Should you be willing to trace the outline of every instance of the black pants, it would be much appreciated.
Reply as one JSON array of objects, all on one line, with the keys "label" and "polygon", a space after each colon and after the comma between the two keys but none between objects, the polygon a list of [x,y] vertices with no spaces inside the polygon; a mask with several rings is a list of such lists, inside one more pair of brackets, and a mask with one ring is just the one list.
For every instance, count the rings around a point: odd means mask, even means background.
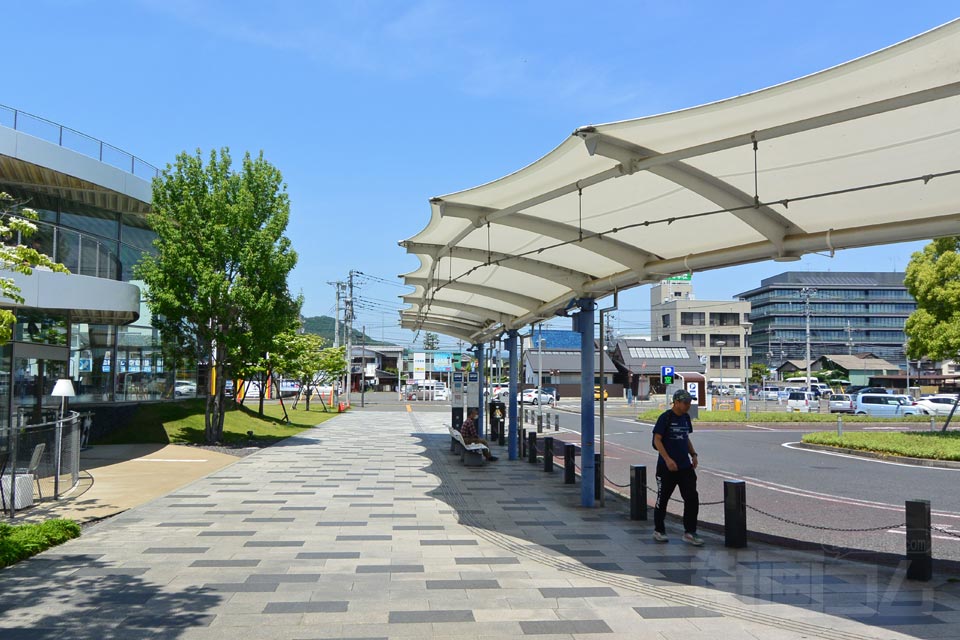
[{"label": "black pants", "polygon": [[654,517],[655,531],[665,534],[665,518],[667,511],[667,504],[675,488],[679,487],[684,502],[683,519],[685,532],[696,534],[699,508],[699,498],[697,490],[697,478],[695,470],[691,467],[673,472],[658,466],[657,473],[657,499],[654,511]]}]

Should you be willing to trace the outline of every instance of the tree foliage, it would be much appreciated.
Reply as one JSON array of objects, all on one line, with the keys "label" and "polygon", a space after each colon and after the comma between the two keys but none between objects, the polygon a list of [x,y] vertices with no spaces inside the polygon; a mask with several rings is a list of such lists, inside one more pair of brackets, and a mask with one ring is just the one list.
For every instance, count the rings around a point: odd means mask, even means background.
[{"label": "tree foliage", "polygon": [[425,332],[423,339],[423,348],[428,351],[432,351],[439,348],[439,337],[436,333],[430,332]]},{"label": "tree foliage", "polygon": [[210,359],[217,383],[208,397],[206,411],[206,441],[217,442],[222,436],[225,381],[249,363],[258,362],[269,349],[275,335],[289,327],[298,316],[300,303],[288,290],[287,277],[298,259],[284,233],[289,219],[289,202],[280,172],[263,158],[262,153],[254,159],[247,152],[238,171],[233,170],[229,150],[212,151],[206,164],[198,150],[194,156],[183,152],[153,182],[152,212],[148,219],[159,238],[155,241],[156,255],[146,256],[137,269],[137,274],[146,284],[145,298],[159,330],[178,357]]},{"label": "tree foliage", "polygon": [[908,357],[912,359],[927,357],[938,360],[956,359],[960,350],[960,235],[935,239],[922,250],[913,254],[906,270],[905,285],[917,303],[917,308],[906,321],[905,331],[908,337]]},{"label": "tree foliage", "polygon": [[319,384],[320,370],[323,363],[322,353],[325,342],[323,338],[317,335],[308,333],[300,334],[295,331],[289,331],[277,336],[274,350],[271,354],[275,370],[281,372],[284,377],[296,380],[306,395],[306,407],[308,411],[312,389]]},{"label": "tree foliage", "polygon": [[[0,270],[31,275],[34,268],[40,267],[63,273],[70,273],[63,265],[55,262],[47,255],[39,253],[36,249],[19,244],[18,238],[29,238],[38,230],[34,223],[38,218],[37,213],[5,192],[0,192]],[[11,277],[0,277],[0,305],[19,304],[25,302],[20,289]],[[0,312],[0,345],[11,340],[13,328],[16,322],[16,311],[4,308]]]}]

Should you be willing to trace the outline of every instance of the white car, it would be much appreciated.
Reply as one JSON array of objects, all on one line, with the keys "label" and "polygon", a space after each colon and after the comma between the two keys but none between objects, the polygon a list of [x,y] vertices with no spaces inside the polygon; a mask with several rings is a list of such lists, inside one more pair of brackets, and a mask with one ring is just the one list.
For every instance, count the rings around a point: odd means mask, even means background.
[{"label": "white car", "polygon": [[928,414],[935,415],[948,415],[951,411],[956,401],[955,396],[942,394],[924,397],[916,401],[916,405],[924,409]]},{"label": "white car", "polygon": [[174,393],[174,398],[189,397],[195,397],[197,393],[197,388],[196,383],[184,380],[178,380],[175,382]]},{"label": "white car", "polygon": [[538,405],[542,404],[550,406],[555,406],[556,400],[552,394],[539,389],[527,389],[522,392],[522,394],[518,394],[518,402],[521,401],[526,404]]}]

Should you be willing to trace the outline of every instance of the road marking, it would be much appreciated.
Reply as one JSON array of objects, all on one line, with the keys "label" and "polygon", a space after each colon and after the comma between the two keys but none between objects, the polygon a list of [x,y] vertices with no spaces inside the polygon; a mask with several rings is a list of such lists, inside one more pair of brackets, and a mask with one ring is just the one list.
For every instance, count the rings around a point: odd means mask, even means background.
[{"label": "road marking", "polygon": [[745,428],[746,427],[768,431],[776,431],[776,429],[767,427],[757,426],[759,425],[744,424]]},{"label": "road marking", "polygon": [[930,467],[912,464],[877,459],[848,454],[840,452],[825,451],[794,446],[801,443],[794,442],[792,443],[784,443],[780,446],[796,451],[801,451],[845,458],[868,462],[928,470],[951,471],[958,471],[959,469],[955,469],[940,467]]},{"label": "road marking", "polygon": [[407,404],[406,407],[406,411],[408,412],[412,412],[412,406],[409,404]]},{"label": "road marking", "polygon": [[165,462],[176,463],[201,463],[208,461],[205,459],[173,459],[151,458],[136,458],[132,461],[147,462]]},{"label": "road marking", "polygon": [[[956,542],[960,542],[960,538],[948,536],[931,535],[931,539],[946,540],[951,540]],[[887,533],[892,533],[906,536],[906,531],[895,530],[887,530]]]}]

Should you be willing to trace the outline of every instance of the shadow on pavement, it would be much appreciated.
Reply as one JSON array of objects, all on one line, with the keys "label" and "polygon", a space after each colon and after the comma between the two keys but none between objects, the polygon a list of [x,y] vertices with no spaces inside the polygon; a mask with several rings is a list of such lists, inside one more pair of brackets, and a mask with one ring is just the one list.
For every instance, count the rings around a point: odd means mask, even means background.
[{"label": "shadow on pavement", "polygon": [[[422,470],[437,477],[441,484],[429,494],[454,508],[461,524],[476,528],[476,533],[512,552],[593,580],[648,593],[662,589],[661,596],[689,609],[684,617],[728,614],[730,605],[749,612],[746,617],[773,615],[770,605],[787,605],[868,625],[896,630],[920,638],[941,637],[960,609],[960,587],[950,582],[919,583],[905,581],[905,564],[892,568],[851,562],[807,552],[778,549],[760,545],[738,550],[724,548],[722,539],[709,535],[706,547],[696,548],[681,543],[682,529],[668,522],[669,544],[653,542],[652,509],[648,521],[629,521],[629,503],[620,497],[607,497],[605,510],[580,507],[580,486],[563,485],[562,464],[551,474],[525,461],[508,462],[504,451],[500,461],[479,467],[464,467],[456,454],[449,452],[449,435],[415,433],[431,463]],[[702,599],[675,587],[698,586],[730,597]]]}]

